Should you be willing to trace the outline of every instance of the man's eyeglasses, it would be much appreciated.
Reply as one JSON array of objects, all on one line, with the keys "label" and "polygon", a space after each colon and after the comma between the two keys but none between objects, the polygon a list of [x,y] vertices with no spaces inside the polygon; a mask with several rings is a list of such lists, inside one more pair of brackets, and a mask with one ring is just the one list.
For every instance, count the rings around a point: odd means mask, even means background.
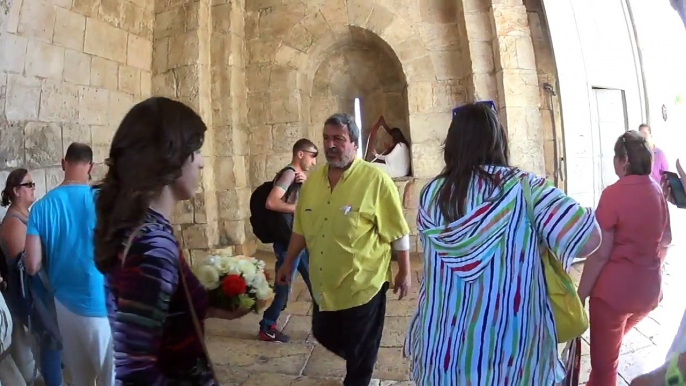
[{"label": "man's eyeglasses", "polygon": [[35,182],[25,182],[27,183],[22,183],[18,185],[21,187],[27,187],[32,189],[36,187],[36,186]]}]

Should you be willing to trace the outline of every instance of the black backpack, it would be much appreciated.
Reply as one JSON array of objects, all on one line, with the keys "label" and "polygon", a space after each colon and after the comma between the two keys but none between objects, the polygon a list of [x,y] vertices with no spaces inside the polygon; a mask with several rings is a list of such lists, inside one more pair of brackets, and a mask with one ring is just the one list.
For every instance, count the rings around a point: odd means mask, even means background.
[{"label": "black backpack", "polygon": [[[250,200],[250,221],[254,234],[261,242],[266,244],[278,242],[287,244],[290,240],[292,230],[293,214],[273,211],[266,208],[267,199],[274,186],[274,182],[280,177],[283,172],[289,169],[294,170],[293,166],[288,166],[280,171],[273,180],[265,182],[256,189],[252,194]],[[289,196],[293,191],[300,188],[301,184],[294,182],[287,189],[285,196]]]}]

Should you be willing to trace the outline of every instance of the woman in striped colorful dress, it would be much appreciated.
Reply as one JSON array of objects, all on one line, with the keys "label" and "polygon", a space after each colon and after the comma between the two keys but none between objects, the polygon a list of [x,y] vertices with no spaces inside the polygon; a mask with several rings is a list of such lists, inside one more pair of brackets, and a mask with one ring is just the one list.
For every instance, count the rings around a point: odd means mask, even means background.
[{"label": "woman in striped colorful dress", "polygon": [[[419,293],[418,308],[411,322],[404,349],[411,362],[411,377],[418,386],[527,386],[552,385],[564,375],[558,356],[555,328],[546,290],[538,242],[543,243],[555,253],[567,268],[574,258],[590,255],[600,245],[600,234],[593,215],[544,179],[523,172],[509,165],[507,136],[494,111],[485,105],[471,103],[456,111],[446,139],[444,150],[445,170],[426,186],[421,193],[418,226],[424,251],[424,274]],[[524,178],[528,179],[532,192],[535,220],[533,225],[528,218],[521,183]]]}]

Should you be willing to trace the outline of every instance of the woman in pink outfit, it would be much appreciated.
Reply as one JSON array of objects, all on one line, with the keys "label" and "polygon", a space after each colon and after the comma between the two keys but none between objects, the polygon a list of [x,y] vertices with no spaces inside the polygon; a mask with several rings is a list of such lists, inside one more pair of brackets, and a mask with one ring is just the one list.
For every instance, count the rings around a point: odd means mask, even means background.
[{"label": "woman in pink outfit", "polygon": [[619,353],[623,337],[630,330],[658,305],[661,298],[661,268],[667,247],[671,241],[671,236],[668,207],[660,186],[650,177],[652,166],[652,152],[644,137],[635,131],[630,131],[619,137],[615,145],[614,168],[620,180],[603,191],[596,212],[596,219],[603,232],[603,238],[600,248],[588,258],[579,287],[579,295],[583,301],[590,296],[591,371],[588,386],[612,386],[616,384]]}]

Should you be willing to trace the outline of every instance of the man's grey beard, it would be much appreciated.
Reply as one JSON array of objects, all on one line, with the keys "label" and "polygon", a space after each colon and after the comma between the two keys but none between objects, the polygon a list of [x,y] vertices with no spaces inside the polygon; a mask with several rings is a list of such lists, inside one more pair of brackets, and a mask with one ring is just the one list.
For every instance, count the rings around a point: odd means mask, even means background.
[{"label": "man's grey beard", "polygon": [[342,160],[336,161],[332,161],[327,158],[327,163],[334,168],[343,169],[349,166],[352,161],[353,161],[354,157],[346,154],[342,154],[341,159]]}]

